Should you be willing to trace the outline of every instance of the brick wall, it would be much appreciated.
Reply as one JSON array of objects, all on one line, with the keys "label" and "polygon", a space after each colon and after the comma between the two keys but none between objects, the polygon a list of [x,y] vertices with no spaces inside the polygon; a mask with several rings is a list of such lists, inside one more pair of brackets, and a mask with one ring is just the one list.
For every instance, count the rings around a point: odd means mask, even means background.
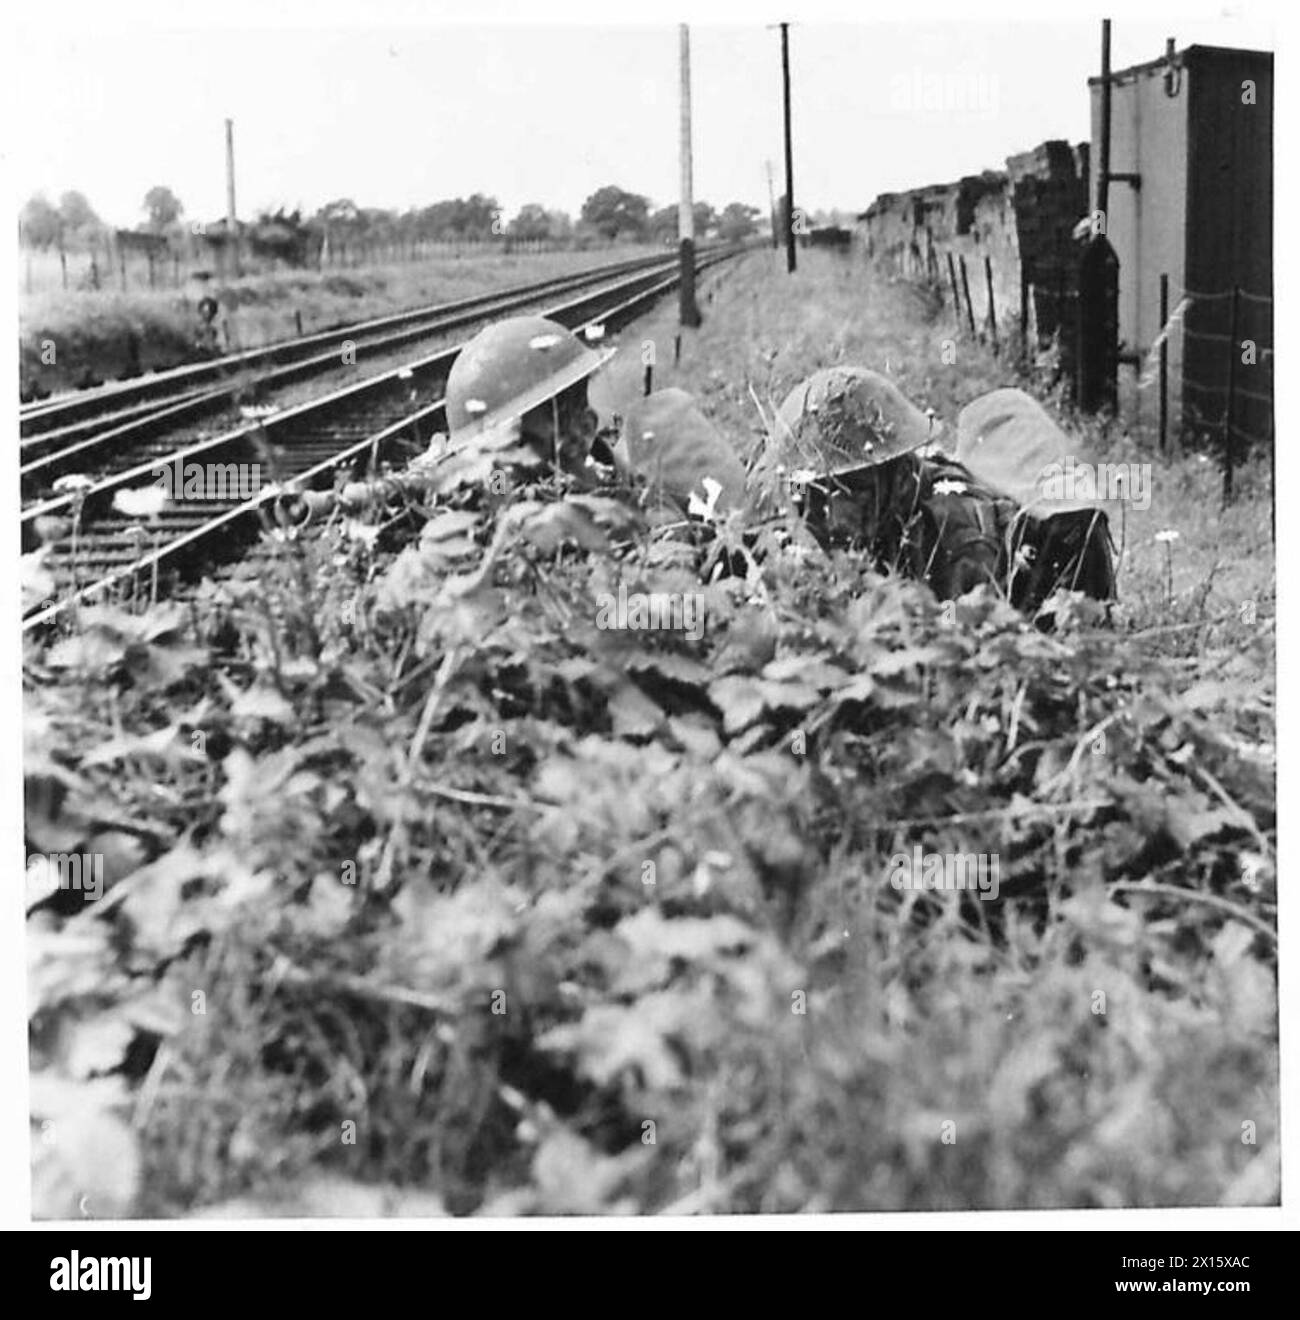
[{"label": "brick wall", "polygon": [[999,337],[1019,335],[1021,271],[1032,287],[1029,330],[1044,344],[1060,328],[1067,361],[1073,357],[1076,249],[1070,236],[1074,226],[1088,211],[1088,146],[1050,140],[1027,152],[1008,158],[1005,169],[900,193],[881,194],[858,219],[858,230],[870,260],[901,275],[935,282],[951,307],[947,256],[951,254],[959,276],[963,259],[977,328],[986,335],[989,313],[985,257],[989,259]]}]

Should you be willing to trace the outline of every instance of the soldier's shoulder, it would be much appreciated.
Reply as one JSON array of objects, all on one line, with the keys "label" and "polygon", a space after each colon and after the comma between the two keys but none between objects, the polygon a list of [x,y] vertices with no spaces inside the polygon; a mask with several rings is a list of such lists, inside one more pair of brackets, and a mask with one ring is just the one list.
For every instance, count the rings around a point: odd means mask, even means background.
[{"label": "soldier's shoulder", "polygon": [[742,502],[745,488],[745,469],[736,451],[726,437],[705,414],[695,397],[680,387],[666,387],[636,400],[625,412],[622,433],[628,464],[654,488],[658,488],[684,508],[692,495],[708,499],[707,479],[720,489],[716,502],[722,508],[736,507]]}]

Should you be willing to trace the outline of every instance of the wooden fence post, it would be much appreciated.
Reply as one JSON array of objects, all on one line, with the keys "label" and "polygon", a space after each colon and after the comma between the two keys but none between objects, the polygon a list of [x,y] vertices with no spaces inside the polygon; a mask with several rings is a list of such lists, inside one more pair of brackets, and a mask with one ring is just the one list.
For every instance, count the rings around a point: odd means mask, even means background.
[{"label": "wooden fence post", "polygon": [[1226,505],[1232,500],[1235,452],[1235,440],[1232,429],[1237,377],[1236,367],[1239,354],[1238,336],[1239,330],[1239,303],[1240,287],[1234,284],[1232,292],[1230,325],[1227,394],[1224,421],[1224,470],[1223,501]]},{"label": "wooden fence post", "polygon": [[1027,367],[1029,360],[1029,338],[1028,325],[1029,303],[1029,286],[1027,266],[1022,260],[1020,270],[1020,324],[1021,358],[1022,366]]},{"label": "wooden fence post", "polygon": [[1276,537],[1276,493],[1275,484],[1276,462],[1275,435],[1275,417],[1272,406],[1270,408],[1269,434],[1268,438],[1270,458],[1270,486],[1271,540],[1275,545]]},{"label": "wooden fence post", "polygon": [[1058,231],[1056,245],[1057,263],[1055,328],[1062,343],[1065,338],[1065,307],[1066,261],[1062,236]]},{"label": "wooden fence post", "polygon": [[965,260],[963,253],[959,258],[962,286],[966,305],[969,328],[972,338],[978,338],[972,306]]},{"label": "wooden fence post", "polygon": [[1158,333],[1161,337],[1159,349],[1158,390],[1158,423],[1159,449],[1162,454],[1166,452],[1168,416],[1167,379],[1168,363],[1166,325],[1168,318],[1168,275],[1162,272],[1159,283],[1159,306]]},{"label": "wooden fence post", "polygon": [[948,249],[946,256],[952,290],[954,311],[958,332],[961,328],[961,303],[952,251]]},{"label": "wooden fence post", "polygon": [[988,318],[995,355],[999,352],[999,347],[991,257],[986,254],[984,261],[988,302]]}]

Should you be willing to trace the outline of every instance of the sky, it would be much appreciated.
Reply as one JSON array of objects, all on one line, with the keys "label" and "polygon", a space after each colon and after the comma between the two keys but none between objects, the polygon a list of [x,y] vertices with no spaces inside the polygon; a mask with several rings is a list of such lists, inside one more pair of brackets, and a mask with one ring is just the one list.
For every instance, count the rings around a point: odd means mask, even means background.
[{"label": "sky", "polygon": [[[281,205],[313,209],[334,198],[399,209],[478,191],[495,195],[510,213],[531,200],[576,214],[586,196],[608,182],[648,195],[659,205],[675,201],[678,187],[678,16],[690,17],[696,196],[719,206],[736,199],[767,209],[767,161],[782,192],[780,41],[758,7],[721,10],[746,21],[719,23],[714,13],[669,13],[652,27],[610,21],[642,10],[605,8],[543,25],[501,21],[491,0],[456,11],[372,1],[367,6],[276,3],[146,7],[120,1],[111,7],[51,10],[49,20],[20,27],[15,43],[15,115],[4,153],[16,199],[80,188],[106,220],[124,226],[140,221],[142,196],[155,183],[172,187],[192,220],[224,213],[224,118],[235,120],[239,215]],[[1099,22],[1085,7],[1022,6],[1017,14],[981,7],[979,21],[931,16],[917,3],[914,22],[878,22],[859,4],[860,22],[834,21],[792,5],[791,51],[796,202],[808,209],[863,210],[878,193],[1002,167],[1005,157],[1049,138],[1086,139],[1088,132],[1087,78],[1099,65]],[[1131,1],[1114,20],[1113,63],[1116,68],[1162,55],[1165,41],[1273,48],[1268,10],[1233,3],[1144,6]]]}]

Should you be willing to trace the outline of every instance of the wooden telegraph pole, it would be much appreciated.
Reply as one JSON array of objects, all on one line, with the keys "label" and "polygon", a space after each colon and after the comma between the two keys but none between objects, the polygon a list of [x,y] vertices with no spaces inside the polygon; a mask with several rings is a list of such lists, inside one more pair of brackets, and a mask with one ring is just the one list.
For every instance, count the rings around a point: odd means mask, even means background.
[{"label": "wooden telegraph pole", "polygon": [[1100,212],[1104,222],[1109,230],[1107,211],[1110,177],[1110,146],[1112,107],[1111,60],[1111,19],[1102,19],[1101,57],[1101,124],[1095,195],[1095,210]]},{"label": "wooden telegraph pole", "polygon": [[238,235],[236,213],[234,150],[233,135],[233,120],[228,117],[225,121],[227,215],[227,240],[232,259],[233,272],[236,277],[240,274],[239,240]]},{"label": "wooden telegraph pole", "polygon": [[702,321],[695,298],[695,266],[691,122],[689,26],[683,23],[679,27],[680,49],[680,167],[679,236],[680,272],[679,287],[679,322],[682,326],[695,327]]},{"label": "wooden telegraph pole", "polygon": [[772,163],[770,159],[765,161],[769,200],[769,219],[771,231],[772,246],[775,251],[779,245],[779,224],[774,191]]},{"label": "wooden telegraph pole", "polygon": [[785,212],[787,267],[788,272],[794,273],[797,264],[794,223],[793,165],[791,127],[791,104],[788,33],[789,24],[783,21],[780,25],[781,37],[784,121],[784,151],[786,202]]}]

